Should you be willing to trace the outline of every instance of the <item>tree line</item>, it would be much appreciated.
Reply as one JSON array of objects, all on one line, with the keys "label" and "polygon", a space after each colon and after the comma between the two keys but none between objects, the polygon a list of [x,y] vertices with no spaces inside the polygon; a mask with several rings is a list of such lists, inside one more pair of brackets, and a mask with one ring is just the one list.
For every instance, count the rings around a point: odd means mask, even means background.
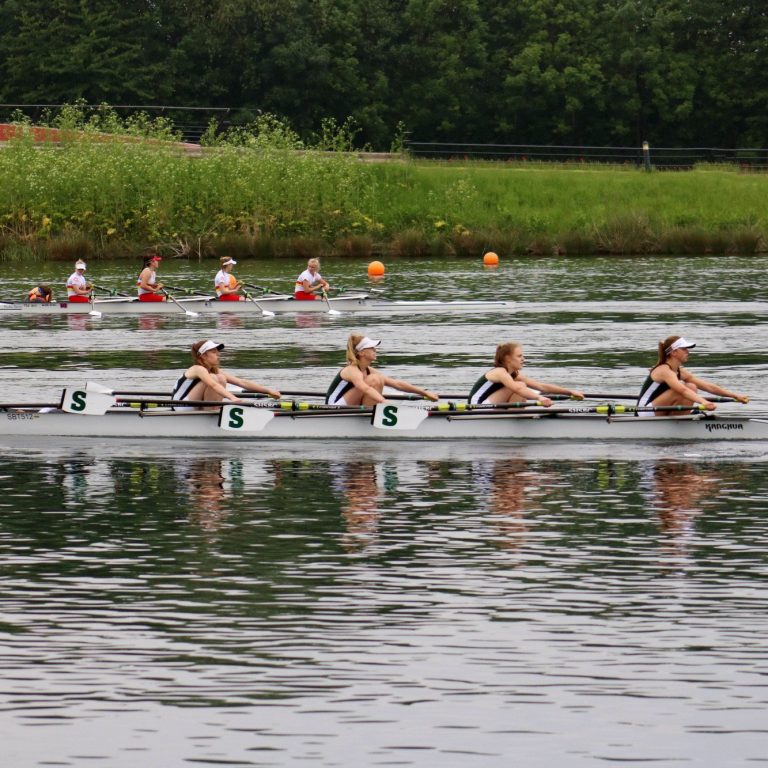
[{"label": "tree line", "polygon": [[645,139],[658,146],[768,147],[768,5],[744,0],[370,0],[14,0],[0,1],[0,103],[9,104],[92,103],[228,107],[228,121],[244,125],[263,112],[281,116],[302,136],[311,134],[329,117],[341,123],[350,118],[358,129],[357,142],[385,151],[404,130],[415,141],[638,146]]}]

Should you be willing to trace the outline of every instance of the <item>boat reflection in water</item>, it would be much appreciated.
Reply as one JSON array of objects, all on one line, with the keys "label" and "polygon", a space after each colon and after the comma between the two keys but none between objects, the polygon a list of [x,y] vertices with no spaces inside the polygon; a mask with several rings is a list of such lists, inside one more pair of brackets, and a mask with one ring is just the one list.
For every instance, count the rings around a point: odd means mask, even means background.
[{"label": "boat reflection in water", "polygon": [[115,480],[108,462],[85,455],[86,456],[74,456],[70,459],[54,462],[47,462],[42,465],[42,475],[41,486],[46,489],[42,497],[49,499],[65,510],[72,511],[91,506],[103,497],[113,498],[116,492]]}]

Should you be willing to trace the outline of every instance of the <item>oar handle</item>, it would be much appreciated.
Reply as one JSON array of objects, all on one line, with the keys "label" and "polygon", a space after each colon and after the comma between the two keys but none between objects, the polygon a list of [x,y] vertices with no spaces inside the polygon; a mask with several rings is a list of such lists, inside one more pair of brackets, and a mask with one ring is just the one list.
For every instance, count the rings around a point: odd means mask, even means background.
[{"label": "oar handle", "polygon": [[184,288],[179,286],[175,286],[167,284],[164,284],[163,289],[164,293],[168,290],[189,295],[195,292],[193,289]]},{"label": "oar handle", "polygon": [[[327,393],[325,391],[299,390],[288,390],[280,388],[281,393],[288,396],[311,397],[325,398]],[[398,394],[384,393],[384,397],[389,400],[426,401],[427,399],[420,395],[414,394]],[[439,394],[438,397],[445,400],[466,400],[467,394]],[[259,396],[258,394],[245,392],[238,395],[248,397],[255,396]]]},{"label": "oar handle", "polygon": [[[619,400],[638,400],[638,394],[594,393],[584,393],[584,399]],[[577,399],[572,396],[553,393],[542,392],[542,394],[553,400],[562,400]],[[735,398],[725,397],[706,397],[711,402],[719,403],[732,402],[739,402]]]},{"label": "oar handle", "polygon": [[60,406],[60,402],[55,403],[4,403],[0,404],[0,411],[17,410],[24,410],[49,408],[58,409]]},{"label": "oar handle", "polygon": [[313,413],[371,413],[373,409],[367,406],[357,406],[335,405],[278,400],[268,401],[261,403],[236,403],[231,400],[212,401],[196,400],[176,400],[171,397],[164,398],[152,397],[115,397],[115,405],[134,407],[144,410],[154,407],[209,408],[218,408],[233,405],[237,405],[265,410],[278,414],[282,413],[294,415]]},{"label": "oar handle", "polygon": [[260,291],[264,295],[268,294],[283,295],[269,288],[249,283],[242,283],[244,286],[253,290]]},{"label": "oar handle", "polygon": [[188,296],[199,296],[213,299],[217,297],[211,292],[202,291],[197,289],[179,287],[165,284],[167,285],[163,287],[178,293],[182,293]]},{"label": "oar handle", "polygon": [[[227,399],[219,401],[189,400],[176,400],[172,398],[166,398],[151,397],[147,398],[137,397],[115,397],[115,404],[123,406],[133,406],[141,408],[152,407],[182,407],[191,408],[220,407],[234,404],[238,404],[231,400]],[[265,407],[260,405],[245,403],[238,403],[247,407]]]},{"label": "oar handle", "polygon": [[127,293],[118,291],[115,289],[103,286],[97,284],[93,284],[93,289],[104,292],[111,296],[115,296],[130,297],[131,295]]}]

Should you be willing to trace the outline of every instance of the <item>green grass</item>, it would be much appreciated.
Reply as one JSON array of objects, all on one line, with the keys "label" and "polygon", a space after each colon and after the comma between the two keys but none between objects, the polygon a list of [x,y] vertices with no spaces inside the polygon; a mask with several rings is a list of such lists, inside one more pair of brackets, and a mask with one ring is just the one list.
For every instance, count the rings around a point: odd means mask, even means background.
[{"label": "green grass", "polygon": [[240,258],[330,254],[359,256],[380,255],[477,256],[487,249],[506,254],[752,253],[764,249],[768,232],[768,176],[719,167],[682,172],[646,172],[636,169],[598,166],[556,167],[522,163],[360,162],[354,155],[258,146],[216,146],[193,158],[168,142],[120,139],[88,132],[75,134],[58,146],[35,146],[29,137],[12,140],[0,150],[0,257],[72,260],[73,256],[128,256],[153,246],[169,254],[213,256],[227,253]]}]

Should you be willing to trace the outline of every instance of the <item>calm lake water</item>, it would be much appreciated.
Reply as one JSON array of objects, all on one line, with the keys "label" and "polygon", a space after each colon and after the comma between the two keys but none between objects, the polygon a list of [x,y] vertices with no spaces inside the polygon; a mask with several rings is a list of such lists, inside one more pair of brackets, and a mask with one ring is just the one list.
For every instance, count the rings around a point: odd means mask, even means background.
[{"label": "calm lake water", "polygon": [[[768,763],[768,444],[440,443],[409,444],[125,442],[102,440],[13,441],[0,438],[0,737],[3,767],[52,766],[425,766],[756,765]],[[1,318],[0,381],[3,402],[57,400],[63,386],[95,381],[120,387],[170,389],[197,338],[223,340],[226,368],[277,387],[324,390],[341,363],[347,334],[355,329],[383,339],[380,362],[391,374],[443,392],[463,392],[489,366],[497,342],[522,340],[530,375],[592,391],[634,394],[654,359],[657,340],[677,332],[697,342],[689,367],[753,398],[748,406],[720,406],[744,414],[767,413],[768,258],[508,259],[494,272],[469,262],[393,262],[379,287],[395,298],[432,298],[435,284],[445,298],[502,298],[520,301],[518,312],[503,316],[247,318],[205,317]],[[287,291],[301,263],[238,264],[237,275]],[[72,269],[68,265],[19,265],[5,292],[19,296],[40,278],[60,285]],[[163,262],[162,276],[179,287],[208,288],[215,268],[205,263]],[[133,273],[124,263],[92,263],[88,271],[93,282],[128,290]],[[369,287],[364,262],[327,262],[322,273],[348,286]]]}]

